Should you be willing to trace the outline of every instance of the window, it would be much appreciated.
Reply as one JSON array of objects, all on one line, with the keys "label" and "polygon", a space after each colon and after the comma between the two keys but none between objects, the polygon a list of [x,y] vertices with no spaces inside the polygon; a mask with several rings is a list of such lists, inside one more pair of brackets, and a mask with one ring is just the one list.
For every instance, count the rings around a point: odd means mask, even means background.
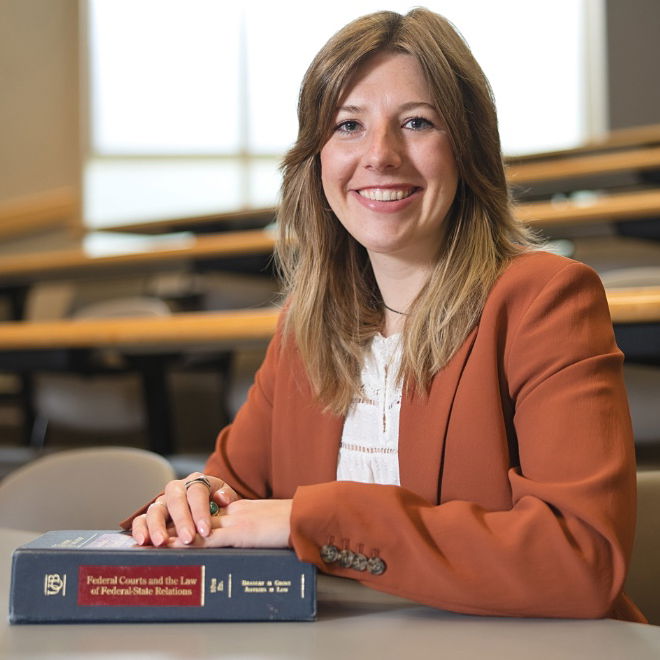
[{"label": "window", "polygon": [[[91,227],[275,204],[279,182],[278,161],[295,138],[297,90],[309,61],[329,36],[352,18],[381,8],[407,12],[410,3],[363,0],[335,0],[328,2],[249,0],[231,3],[220,0],[88,0],[89,106],[89,145],[84,177],[85,218]],[[496,96],[505,153],[521,153],[575,145],[589,136],[592,101],[588,48],[591,21],[603,0],[555,0],[550,4],[521,0],[429,0],[426,6],[447,16],[459,27],[490,79]]]}]

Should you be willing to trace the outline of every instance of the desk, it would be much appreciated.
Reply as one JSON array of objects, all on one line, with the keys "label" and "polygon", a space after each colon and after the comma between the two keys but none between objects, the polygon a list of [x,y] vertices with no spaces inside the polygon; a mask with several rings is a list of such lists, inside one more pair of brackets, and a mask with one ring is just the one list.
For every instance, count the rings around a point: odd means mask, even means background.
[{"label": "desk", "polygon": [[660,147],[654,147],[630,149],[609,153],[556,158],[545,161],[517,163],[509,165],[507,169],[507,178],[510,184],[517,186],[548,181],[631,171],[656,170],[660,168]]},{"label": "desk", "polygon": [[102,227],[102,231],[110,231],[149,234],[159,234],[182,231],[191,231],[195,233],[202,233],[254,229],[264,227],[275,220],[275,208],[269,208],[250,209],[239,211],[167,219]]},{"label": "desk", "polygon": [[[166,317],[132,318],[66,319],[50,321],[31,322],[19,321],[0,323],[0,351],[84,348],[110,346],[119,348],[140,346],[178,348],[202,345],[234,344],[246,340],[265,340],[270,338],[274,332],[279,312],[279,308],[261,308],[249,310],[181,313]],[[618,289],[606,291],[612,319],[614,324],[660,323],[660,286]]]},{"label": "desk", "polygon": [[377,593],[351,581],[320,576],[318,583],[318,621],[311,623],[252,623],[29,625],[9,626],[6,616],[11,551],[17,546],[34,538],[32,533],[0,529],[0,597],[4,614],[0,626],[0,656],[13,660],[68,658],[84,660],[122,658],[127,660],[146,659],[276,659],[333,660],[340,658],[370,660],[442,658],[468,660],[527,660],[531,657],[540,660],[656,660],[660,655],[660,627],[609,620],[564,620],[496,618],[459,615],[418,605],[410,601]]},{"label": "desk", "polygon": [[550,158],[562,157],[596,152],[600,153],[619,148],[647,146],[660,144],[660,124],[630,127],[608,131],[591,139],[575,147],[551,151],[532,153],[514,156],[504,156],[507,164],[515,164],[536,161],[546,160]]},{"label": "desk", "polygon": [[642,323],[660,323],[660,286],[650,286],[646,287],[613,289],[606,291],[612,322],[616,325]]},{"label": "desk", "polygon": [[271,254],[274,244],[274,237],[270,232],[259,229],[214,235],[185,237],[155,241],[152,247],[132,250],[117,254],[94,256],[82,249],[36,253],[0,257],[0,278],[4,285],[29,282],[57,277],[103,275],[113,270],[132,271],[166,267],[170,265],[205,259],[265,254]]},{"label": "desk", "polygon": [[194,346],[218,347],[224,344],[232,346],[243,341],[269,339],[274,333],[279,313],[278,307],[214,312],[198,312],[182,313],[161,317],[104,318],[86,319],[68,319],[35,322],[19,321],[0,323],[0,351],[111,347],[120,348],[145,346],[158,349],[179,350]]},{"label": "desk", "polygon": [[[79,365],[85,365],[91,348],[110,347],[126,350],[130,353],[128,359],[141,378],[147,423],[147,432],[150,449],[161,454],[171,454],[174,444],[167,379],[168,365],[182,355],[194,350],[209,349],[215,354],[245,342],[266,341],[274,334],[279,313],[278,308],[267,308],[217,312],[182,313],[164,317],[76,319],[36,322],[14,322],[0,323],[0,370],[27,374],[40,371],[77,371]],[[31,410],[25,409],[26,425],[31,425]]]},{"label": "desk", "polygon": [[597,196],[590,200],[581,202],[568,200],[560,202],[545,201],[522,203],[515,207],[515,217],[519,220],[533,225],[538,224],[543,226],[572,225],[583,223],[625,221],[644,219],[654,219],[660,217],[660,189],[653,189],[619,193],[614,193]]}]

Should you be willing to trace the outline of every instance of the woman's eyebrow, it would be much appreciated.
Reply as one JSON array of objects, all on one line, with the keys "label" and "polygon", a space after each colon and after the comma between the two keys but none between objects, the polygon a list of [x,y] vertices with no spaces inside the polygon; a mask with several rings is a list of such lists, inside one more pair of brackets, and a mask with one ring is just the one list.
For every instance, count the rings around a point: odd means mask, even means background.
[{"label": "woman's eyebrow", "polygon": [[[408,111],[423,107],[427,108],[435,112],[436,110],[435,106],[425,101],[411,101],[403,104],[399,107],[399,110],[404,111]],[[343,112],[351,114],[360,114],[363,110],[362,106],[354,105],[344,105],[337,109],[337,113]]]},{"label": "woman's eyebrow", "polygon": [[337,112],[344,112],[352,114],[358,114],[362,112],[362,108],[360,106],[352,105],[345,105],[345,106],[338,107]]},{"label": "woman's eyebrow", "polygon": [[407,111],[415,109],[420,107],[424,107],[433,110],[435,113],[436,109],[435,106],[425,101],[414,101],[403,104],[400,108],[404,111]]}]

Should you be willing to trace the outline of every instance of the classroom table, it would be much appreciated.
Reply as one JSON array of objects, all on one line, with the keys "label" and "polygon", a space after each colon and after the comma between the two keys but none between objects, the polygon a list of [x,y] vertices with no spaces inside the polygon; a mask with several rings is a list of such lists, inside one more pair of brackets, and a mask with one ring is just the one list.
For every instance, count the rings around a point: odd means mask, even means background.
[{"label": "classroom table", "polygon": [[555,158],[593,153],[602,153],[618,149],[656,145],[660,144],[660,124],[645,125],[629,127],[606,131],[587,140],[578,146],[549,151],[505,156],[506,164],[512,164],[546,160]]},{"label": "classroom table", "polygon": [[[280,309],[276,307],[252,309],[180,313],[162,317],[145,317],[70,319],[61,319],[31,322],[27,321],[0,322],[0,351],[66,349],[104,347],[121,348],[143,346],[153,349],[163,348],[177,350],[185,347],[231,345],[248,340],[267,340],[274,334]],[[660,324],[660,285],[614,289],[606,292],[611,317],[614,325],[647,323]]]},{"label": "classroom table", "polygon": [[[169,316],[89,318],[0,322],[0,354],[5,351],[67,349],[80,349],[106,347],[128,350],[135,355],[145,349],[147,353],[160,352],[180,352],[191,349],[225,349],[247,342],[269,340],[274,333],[280,312],[278,307],[177,313]],[[660,287],[657,298],[660,308]]]},{"label": "classroom table", "polygon": [[587,193],[572,199],[529,202],[516,205],[514,211],[515,216],[519,221],[544,228],[561,227],[570,227],[591,223],[628,222],[644,220],[652,222],[660,218],[660,188],[653,188],[613,193]]},{"label": "classroom table", "polygon": [[660,167],[660,145],[650,147],[634,148],[606,153],[601,153],[554,158],[533,162],[512,163],[507,168],[507,177],[510,184],[514,186],[519,186],[551,181],[627,172],[657,171]]},{"label": "classroom table", "polygon": [[7,619],[10,561],[12,549],[36,537],[34,533],[0,529],[0,595],[4,615],[0,624],[0,657],[19,660],[36,659],[44,660],[179,659],[183,660],[228,658],[246,660],[274,659],[335,660],[341,658],[368,660],[445,658],[455,660],[529,660],[650,660],[660,658],[660,627],[605,619],[591,620],[524,619],[460,615],[416,604],[410,601],[378,593],[349,580],[318,576],[318,617],[315,622],[271,623],[123,624],[81,624],[9,625]]},{"label": "classroom table", "polygon": [[201,215],[119,224],[102,227],[103,231],[124,232],[144,234],[160,234],[172,232],[189,231],[200,233],[230,232],[240,230],[261,229],[275,221],[276,211],[274,207],[265,207]]},{"label": "classroom table", "polygon": [[[201,365],[215,371],[225,379],[230,365],[226,352],[242,345],[263,344],[274,334],[279,314],[277,307],[213,312],[182,313],[159,317],[69,319],[36,322],[20,321],[0,323],[0,371],[19,373],[27,378],[34,372],[55,372],[94,373],[99,371],[94,365],[94,350],[103,347],[116,349],[124,355],[129,369],[139,374],[142,384],[144,408],[147,420],[146,431],[149,449],[167,456],[175,450],[175,442],[167,374],[171,366],[183,362],[186,356],[201,357]],[[34,414],[27,399],[23,408],[26,437],[31,430]]]},{"label": "classroom table", "polygon": [[0,256],[0,276],[3,286],[15,285],[56,278],[89,277],[106,277],[110,274],[159,270],[165,270],[169,267],[209,260],[226,260],[234,258],[259,255],[269,256],[273,252],[274,236],[272,232],[262,229],[253,229],[202,236],[186,235],[169,235],[143,240],[129,240],[117,247],[109,243],[108,250],[94,250],[84,246],[73,249]]}]

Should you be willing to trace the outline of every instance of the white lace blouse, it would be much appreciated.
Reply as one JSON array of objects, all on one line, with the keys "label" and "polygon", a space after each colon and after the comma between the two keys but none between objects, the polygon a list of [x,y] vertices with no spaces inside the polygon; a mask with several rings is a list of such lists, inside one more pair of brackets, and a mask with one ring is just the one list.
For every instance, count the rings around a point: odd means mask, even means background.
[{"label": "white lace blouse", "polygon": [[397,378],[401,357],[400,334],[395,334],[386,338],[381,335],[375,336],[367,353],[361,375],[363,397],[354,401],[345,420],[341,441],[337,469],[337,480],[394,485],[400,485],[398,453],[399,417],[403,387]]}]

